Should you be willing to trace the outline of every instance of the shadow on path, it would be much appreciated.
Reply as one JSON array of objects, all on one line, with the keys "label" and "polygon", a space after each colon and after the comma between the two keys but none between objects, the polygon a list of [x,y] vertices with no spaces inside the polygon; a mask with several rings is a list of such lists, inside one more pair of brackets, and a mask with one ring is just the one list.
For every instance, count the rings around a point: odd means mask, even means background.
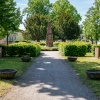
[{"label": "shadow on path", "polygon": [[[42,96],[45,95],[51,96],[50,97],[50,99],[45,98],[45,96],[44,97],[43,99],[29,99],[32,100],[96,100],[93,95],[91,91],[84,85],[82,84],[77,76],[66,62],[62,59],[57,51],[53,52],[51,51],[45,52],[46,51],[42,52],[40,56],[36,58],[33,64],[32,65],[26,72],[18,81],[15,85],[22,88],[27,88],[31,86],[31,90],[32,89],[34,90],[34,94],[38,94],[37,96],[42,93]],[[56,97],[56,99],[51,98],[53,97]],[[33,96],[33,98],[37,98],[35,97]],[[18,89],[17,93],[19,91]]]}]

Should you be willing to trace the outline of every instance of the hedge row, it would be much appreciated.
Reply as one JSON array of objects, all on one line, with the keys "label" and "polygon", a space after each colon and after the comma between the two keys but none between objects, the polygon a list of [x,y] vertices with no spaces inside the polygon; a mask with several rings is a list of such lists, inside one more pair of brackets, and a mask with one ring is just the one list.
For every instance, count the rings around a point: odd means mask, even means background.
[{"label": "hedge row", "polygon": [[41,50],[40,45],[31,43],[15,43],[13,44],[12,44],[8,46],[2,46],[3,50],[3,56],[11,56],[9,57],[18,56],[20,57],[26,55],[34,57],[39,55]]},{"label": "hedge row", "polygon": [[60,43],[59,46],[59,50],[62,55],[67,56],[85,56],[87,52],[87,47],[88,49],[87,43],[79,42],[69,42],[65,43]]},{"label": "hedge row", "polygon": [[58,51],[58,47],[51,47],[41,46],[41,51]]},{"label": "hedge row", "polygon": [[[46,46],[46,42],[35,42],[37,43],[41,46]],[[59,47],[58,46],[60,42],[53,42],[53,46],[55,47]]]}]

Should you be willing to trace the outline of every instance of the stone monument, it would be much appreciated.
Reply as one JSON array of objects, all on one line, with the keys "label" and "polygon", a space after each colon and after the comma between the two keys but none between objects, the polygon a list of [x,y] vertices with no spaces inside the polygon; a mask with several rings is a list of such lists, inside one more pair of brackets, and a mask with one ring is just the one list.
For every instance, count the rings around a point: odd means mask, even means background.
[{"label": "stone monument", "polygon": [[53,46],[53,34],[51,28],[50,22],[48,22],[47,32],[46,37],[46,46],[51,47]]}]

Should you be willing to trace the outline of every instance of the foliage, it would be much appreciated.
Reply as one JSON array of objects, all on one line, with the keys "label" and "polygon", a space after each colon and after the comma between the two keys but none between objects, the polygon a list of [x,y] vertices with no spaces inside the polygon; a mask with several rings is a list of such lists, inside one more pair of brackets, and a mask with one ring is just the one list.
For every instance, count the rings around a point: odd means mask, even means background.
[{"label": "foliage", "polygon": [[[37,43],[41,46],[46,46],[46,43],[44,42],[35,42]],[[59,43],[60,42],[53,42],[54,47],[58,47]]]},{"label": "foliage", "polygon": [[13,42],[17,43],[20,41],[16,40]]},{"label": "foliage", "polygon": [[6,34],[7,38],[7,45],[8,43],[8,38],[9,34],[13,31],[18,30],[18,28],[21,22],[22,17],[20,11],[20,9],[18,8],[16,8],[16,2],[15,4],[14,0],[0,0],[0,30],[1,28],[3,29],[1,30],[0,31],[1,34],[1,31],[3,35],[4,33],[4,37]]},{"label": "foliage", "polygon": [[51,6],[53,5],[51,5],[49,0],[29,0],[28,3],[28,7],[24,9],[24,13],[27,13],[29,17],[30,16],[35,14],[39,14],[46,15],[46,17],[49,13],[51,9]]},{"label": "foliage", "polygon": [[28,33],[28,30],[23,30],[22,33],[23,38],[26,40],[30,40],[31,38],[31,34]]},{"label": "foliage", "polygon": [[54,47],[58,47],[59,43],[60,42],[53,42]]},{"label": "foliage", "polygon": [[58,51],[58,47],[51,47],[41,46],[41,51]]},{"label": "foliage", "polygon": [[58,37],[64,41],[66,40],[64,39],[68,39],[70,40],[78,38],[78,36],[79,36],[81,32],[80,31],[80,26],[78,24],[81,18],[79,14],[78,14],[76,9],[67,1],[69,0],[57,0],[53,5],[51,15],[50,13],[50,17],[52,22],[53,29],[53,33],[58,36]]},{"label": "foliage", "polygon": [[69,56],[85,56],[87,51],[87,45],[85,43],[75,42],[77,43],[73,42],[69,42],[67,43],[60,43],[59,46],[59,50],[62,55]]},{"label": "foliage", "polygon": [[25,22],[26,24],[25,25],[27,32],[27,33],[31,35],[31,39],[33,40],[37,40],[39,42],[41,40],[45,39],[47,30],[47,21],[45,16],[41,14],[35,14],[33,15],[28,18],[27,19]]},{"label": "foliage", "polygon": [[37,43],[41,46],[46,46],[46,43],[44,42],[39,42]]},{"label": "foliage", "polygon": [[24,12],[26,15],[27,13],[27,20],[25,22],[25,27],[26,29],[23,35],[24,35],[25,39],[29,38],[33,40],[37,40],[39,43],[39,41],[44,39],[47,37],[45,37],[47,30],[47,23],[48,15],[51,9],[51,6],[53,5],[51,5],[49,0],[29,0],[28,3],[28,7],[24,9],[23,13]]},{"label": "foliage", "polygon": [[92,44],[88,43],[87,44],[87,52],[91,52],[92,50]]},{"label": "foliage", "polygon": [[5,30],[4,29],[0,24],[0,38],[1,40],[4,36],[5,38],[6,33],[5,35]]},{"label": "foliage", "polygon": [[89,38],[92,42],[92,44],[94,39],[96,41],[96,45],[98,40],[99,40],[100,36],[100,0],[95,0],[94,5],[90,8],[89,9],[86,14],[86,18],[84,22],[83,23],[84,27],[84,31],[88,40]]},{"label": "foliage", "polygon": [[[30,43],[26,43],[22,42],[23,43],[15,43],[8,46],[5,46],[4,49],[4,55],[7,56],[13,57],[14,56],[21,56],[28,55],[34,57],[39,55],[41,50],[40,46],[37,44]],[[22,53],[22,51],[23,51],[23,52]]]}]

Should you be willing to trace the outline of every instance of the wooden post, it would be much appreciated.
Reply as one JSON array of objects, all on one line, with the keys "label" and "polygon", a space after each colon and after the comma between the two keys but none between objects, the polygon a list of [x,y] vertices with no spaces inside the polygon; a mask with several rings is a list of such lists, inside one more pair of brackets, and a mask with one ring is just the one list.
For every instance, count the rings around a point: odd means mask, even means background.
[{"label": "wooden post", "polygon": [[0,47],[0,58],[2,58],[2,47]]},{"label": "wooden post", "polygon": [[95,58],[99,58],[99,47],[95,47]]}]

